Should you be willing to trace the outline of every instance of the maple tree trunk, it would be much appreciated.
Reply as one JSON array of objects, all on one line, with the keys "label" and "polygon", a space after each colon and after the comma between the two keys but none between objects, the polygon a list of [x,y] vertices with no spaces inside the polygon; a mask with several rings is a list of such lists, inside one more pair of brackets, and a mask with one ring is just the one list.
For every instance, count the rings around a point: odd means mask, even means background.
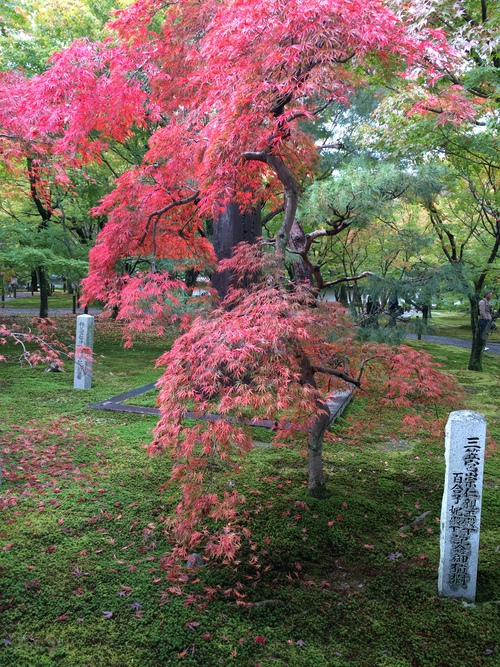
[{"label": "maple tree trunk", "polygon": [[[293,272],[293,276],[296,283],[313,283],[313,279],[311,270],[300,256],[296,256],[296,258],[292,260]],[[291,230],[289,242],[291,250],[298,252],[302,251],[305,247],[306,237],[301,225],[297,220],[294,220]]]},{"label": "maple tree trunk", "polygon": [[281,158],[267,150],[262,152],[250,152],[244,153],[245,159],[264,162],[271,167],[282,184],[284,188],[283,203],[283,210],[284,214],[281,226],[277,233],[275,243],[275,250],[284,265],[286,248],[289,241],[290,234],[295,218],[298,202],[298,195],[299,189],[296,179]]},{"label": "maple tree trunk", "polygon": [[[326,498],[328,495],[326,488],[324,475],[322,454],[324,433],[330,421],[330,413],[325,401],[317,396],[316,403],[319,412],[312,424],[308,442],[308,494],[316,498]],[[296,348],[296,357],[299,362],[301,372],[302,382],[317,391],[317,384],[314,375],[314,370],[307,355],[299,343]]]},{"label": "maple tree trunk", "polygon": [[308,494],[316,498],[324,498],[328,496],[324,477],[322,453],[324,434],[330,420],[330,414],[325,402],[318,402],[321,411],[316,419],[313,423],[309,437],[308,448]]},{"label": "maple tree trunk", "polygon": [[37,267],[37,271],[40,293],[39,317],[43,319],[48,318],[48,284],[45,270],[46,269],[42,266]]},{"label": "maple tree trunk", "polygon": [[[230,201],[225,210],[214,223],[213,236],[213,246],[218,260],[225,259],[232,256],[232,250],[235,245],[243,241],[252,243],[261,236],[262,232],[260,207],[250,211],[241,212],[238,203]],[[228,271],[215,271],[211,277],[212,285],[216,288],[221,300],[225,297],[230,283],[230,276]]]}]

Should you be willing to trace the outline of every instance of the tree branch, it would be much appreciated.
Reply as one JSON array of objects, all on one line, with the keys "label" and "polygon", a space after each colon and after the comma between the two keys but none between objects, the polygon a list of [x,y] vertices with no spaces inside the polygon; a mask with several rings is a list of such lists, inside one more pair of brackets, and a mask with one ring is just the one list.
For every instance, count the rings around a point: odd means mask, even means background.
[{"label": "tree branch", "polygon": [[193,194],[185,198],[172,201],[172,202],[161,209],[159,209],[149,214],[146,224],[146,227],[143,235],[138,245],[142,245],[146,237],[149,230],[149,226],[154,217],[156,218],[155,225],[161,216],[162,215],[177,206],[185,205],[197,199],[199,195],[199,190],[195,190]]},{"label": "tree branch", "polygon": [[323,288],[330,287],[343,282],[354,282],[363,278],[374,275],[372,271],[365,271],[360,274],[356,276],[347,276],[330,281],[324,283]]},{"label": "tree branch", "polygon": [[313,365],[313,372],[318,372],[338,377],[349,383],[358,387],[362,386],[360,380],[352,377],[346,373],[342,371],[335,370],[328,367]]},{"label": "tree branch", "polygon": [[276,238],[276,253],[284,258],[287,244],[297,208],[298,198],[298,186],[295,178],[284,162],[276,155],[268,151],[260,152],[244,152],[243,157],[247,160],[253,160],[263,162],[273,169],[276,175],[284,187],[284,200],[283,204],[284,218]]}]

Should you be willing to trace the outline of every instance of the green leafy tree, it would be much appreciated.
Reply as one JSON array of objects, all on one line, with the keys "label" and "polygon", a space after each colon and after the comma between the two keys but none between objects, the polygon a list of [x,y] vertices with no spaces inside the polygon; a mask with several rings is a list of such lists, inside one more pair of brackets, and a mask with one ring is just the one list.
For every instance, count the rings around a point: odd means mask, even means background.
[{"label": "green leafy tree", "polygon": [[0,9],[0,70],[7,70],[21,68],[29,75],[44,71],[47,67],[47,62],[51,55],[69,45],[73,39],[84,37],[92,39],[98,39],[103,36],[103,27],[112,11],[128,3],[123,0],[74,0],[70,2],[63,0],[6,0]]},{"label": "green leafy tree", "polygon": [[[427,229],[434,238],[441,255],[440,264],[449,263],[450,272],[440,272],[443,277],[454,275],[457,289],[470,300],[472,345],[469,370],[481,370],[481,357],[484,343],[479,334],[477,305],[485,288],[494,288],[497,283],[500,236],[499,178],[500,158],[498,147],[498,93],[500,8],[496,2],[473,0],[455,3],[444,0],[430,0],[424,3],[398,1],[394,2],[403,15],[410,16],[414,30],[433,28],[446,28],[451,44],[464,56],[460,67],[442,67],[438,92],[431,94],[410,82],[388,90],[383,94],[370,122],[366,122],[359,127],[359,136],[366,150],[382,159],[394,160],[403,168],[418,170],[426,169],[430,177],[418,197],[429,222]],[[465,90],[469,101],[462,96]]]}]

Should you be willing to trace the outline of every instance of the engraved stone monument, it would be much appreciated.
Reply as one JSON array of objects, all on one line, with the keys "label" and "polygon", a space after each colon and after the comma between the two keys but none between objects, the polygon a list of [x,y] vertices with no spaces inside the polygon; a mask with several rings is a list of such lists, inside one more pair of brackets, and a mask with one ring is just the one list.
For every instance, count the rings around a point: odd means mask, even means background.
[{"label": "engraved stone monument", "polygon": [[486,422],[482,414],[469,411],[457,411],[451,413],[447,422],[445,446],[446,473],[441,515],[441,533],[438,589],[440,596],[463,598],[470,600],[475,600],[479,544]]},{"label": "engraved stone monument", "polygon": [[89,315],[79,315],[77,318],[76,341],[74,375],[74,389],[90,389],[92,382],[92,357],[91,352],[93,348],[94,324],[94,317]]}]

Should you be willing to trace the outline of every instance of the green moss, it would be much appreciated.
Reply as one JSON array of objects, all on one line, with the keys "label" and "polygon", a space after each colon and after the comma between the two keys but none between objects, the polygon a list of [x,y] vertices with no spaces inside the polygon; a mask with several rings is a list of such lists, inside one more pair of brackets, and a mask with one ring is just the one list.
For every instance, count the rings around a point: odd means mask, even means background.
[{"label": "green moss", "polygon": [[[26,478],[2,482],[1,498],[14,494],[19,500],[0,514],[0,667],[110,667],[167,665],[261,667],[379,667],[453,667],[495,665],[500,651],[500,579],[498,513],[499,458],[492,444],[500,438],[498,417],[500,361],[491,355],[482,374],[466,372],[467,350],[421,343],[464,383],[466,407],[486,413],[491,447],[486,461],[477,600],[473,608],[437,596],[437,569],[439,557],[439,517],[444,474],[443,433],[422,433],[406,443],[391,439],[392,423],[370,427],[355,447],[346,434],[352,419],[363,420],[363,401],[355,401],[334,428],[334,440],[325,444],[324,455],[329,498],[318,500],[308,496],[304,438],[299,437],[286,448],[254,447],[238,476],[223,469],[213,474],[214,489],[236,488],[247,498],[238,519],[249,532],[243,543],[238,566],[211,563],[197,571],[183,569],[182,595],[160,560],[173,547],[163,519],[173,513],[180,494],[178,487],[160,488],[170,477],[171,462],[165,457],[149,458],[143,445],[150,442],[155,417],[90,410],[87,404],[154,381],[158,376],[153,361],[169,343],[140,341],[130,352],[122,349],[118,330],[96,331],[96,386],[88,392],[72,390],[72,373],[58,374],[9,366],[0,366],[3,467],[14,472],[29,452],[30,440],[13,458],[6,452],[21,425],[43,436],[33,444],[37,453],[58,442],[59,452],[50,469],[36,474],[41,484],[26,493]],[[273,439],[268,429],[254,429],[254,439],[264,442]]]}]

